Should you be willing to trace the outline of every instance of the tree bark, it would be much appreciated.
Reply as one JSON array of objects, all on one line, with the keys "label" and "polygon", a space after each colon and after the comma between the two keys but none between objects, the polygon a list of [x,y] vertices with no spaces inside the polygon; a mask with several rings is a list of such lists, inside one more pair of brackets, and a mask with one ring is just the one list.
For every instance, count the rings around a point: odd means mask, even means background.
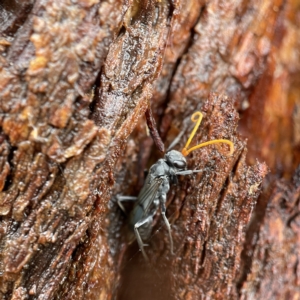
[{"label": "tree bark", "polygon": [[[23,1],[21,5],[17,0],[0,4],[0,212],[0,299],[295,299],[299,296],[299,231],[299,117],[300,73],[299,44],[300,39],[299,8],[297,1],[264,1],[130,0]],[[203,111],[204,117],[193,144],[215,139],[229,139],[236,145],[233,155],[228,157],[228,146],[220,144],[197,150],[187,157],[188,168],[202,171],[193,175],[180,177],[178,185],[173,185],[168,195],[167,216],[172,226],[175,254],[171,255],[168,234],[160,215],[156,216],[147,252],[150,262],[144,260],[135,242],[129,243],[128,219],[116,205],[116,194],[136,196],[143,185],[144,173],[161,155],[147,131],[151,108],[166,149],[180,133],[181,138],[175,148],[182,149],[193,126],[190,117],[197,110]],[[149,126],[153,136],[155,129],[153,121]]]}]

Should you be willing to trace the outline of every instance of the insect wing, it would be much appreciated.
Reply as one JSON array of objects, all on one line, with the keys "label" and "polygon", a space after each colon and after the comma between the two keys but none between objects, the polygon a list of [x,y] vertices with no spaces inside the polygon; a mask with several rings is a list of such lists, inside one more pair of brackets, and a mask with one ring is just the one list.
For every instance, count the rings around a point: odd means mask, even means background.
[{"label": "insect wing", "polygon": [[138,197],[138,200],[136,204],[137,205],[143,208],[144,212],[143,211],[143,216],[147,214],[149,210],[150,206],[153,202],[162,183],[163,183],[163,179],[162,178],[158,178],[154,180],[153,181],[150,185],[148,185],[144,186],[143,190],[141,192]]}]

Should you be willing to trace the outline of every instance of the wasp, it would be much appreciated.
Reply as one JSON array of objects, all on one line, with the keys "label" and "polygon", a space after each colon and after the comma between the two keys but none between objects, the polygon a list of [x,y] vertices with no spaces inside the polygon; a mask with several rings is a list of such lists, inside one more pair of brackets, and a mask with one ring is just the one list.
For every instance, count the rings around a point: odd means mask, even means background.
[{"label": "wasp", "polygon": [[153,219],[160,207],[162,217],[167,228],[170,242],[170,250],[173,255],[173,242],[170,224],[166,216],[166,206],[167,194],[170,189],[170,184],[177,184],[178,182],[177,176],[182,175],[190,175],[201,171],[199,170],[188,170],[186,156],[193,151],[202,147],[213,144],[222,143],[228,144],[230,148],[229,156],[234,152],[234,145],[230,140],[222,139],[213,140],[199,144],[189,149],[188,148],[202,121],[203,115],[199,110],[192,115],[191,120],[196,123],[194,128],[190,135],[186,144],[181,152],[174,150],[168,151],[164,156],[164,158],[159,159],[156,163],[152,165],[147,176],[143,187],[137,197],[125,196],[117,195],[117,200],[120,207],[125,212],[122,202],[130,200],[135,202],[129,217],[129,227],[134,234],[144,258],[148,261],[148,257],[143,247],[148,246],[143,242],[148,239],[150,236],[153,224]]}]

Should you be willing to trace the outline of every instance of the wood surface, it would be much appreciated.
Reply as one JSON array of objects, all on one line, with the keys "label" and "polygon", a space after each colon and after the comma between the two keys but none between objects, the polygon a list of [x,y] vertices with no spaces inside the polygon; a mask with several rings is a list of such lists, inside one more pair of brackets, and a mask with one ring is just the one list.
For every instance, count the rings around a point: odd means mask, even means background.
[{"label": "wood surface", "polygon": [[[120,300],[137,299],[300,299],[300,217],[299,204],[300,168],[300,4],[299,0],[277,1],[122,0],[5,0],[0,3],[0,299],[116,299]],[[167,231],[159,213],[155,219],[151,237],[146,248],[151,263],[144,261],[136,243],[128,243],[127,217],[116,204],[116,194],[136,196],[143,185],[145,170],[163,156],[159,133],[166,150],[177,135],[181,136],[175,148],[181,151],[193,127],[190,117],[197,110],[203,111],[204,117],[193,144],[215,139],[230,139],[235,145],[234,155],[228,156],[228,145],[212,145],[193,152],[187,157],[189,169],[202,170],[197,174],[179,177],[179,183],[172,186],[168,196],[167,216],[172,226],[175,254],[171,254]]]}]

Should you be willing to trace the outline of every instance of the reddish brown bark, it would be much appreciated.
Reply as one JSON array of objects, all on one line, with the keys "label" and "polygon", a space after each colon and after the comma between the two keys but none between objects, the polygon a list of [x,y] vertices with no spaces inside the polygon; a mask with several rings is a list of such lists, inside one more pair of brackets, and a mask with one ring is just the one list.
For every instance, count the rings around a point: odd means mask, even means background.
[{"label": "reddish brown bark", "polygon": [[[291,178],[299,163],[299,89],[300,75],[299,42],[299,3],[295,1],[170,1],[164,0],[100,1],[96,0],[58,1],[39,1],[0,3],[0,53],[0,262],[0,299],[184,299],[275,299],[299,297],[299,221],[299,173]],[[192,153],[188,158],[189,168],[203,170],[196,175],[182,177],[169,193],[167,214],[172,226],[176,254],[169,253],[169,241],[163,223],[158,214],[147,251],[151,263],[146,265],[135,243],[128,245],[126,219],[115,203],[115,194],[137,195],[143,183],[144,171],[160,156],[147,132],[144,114],[149,107],[149,100],[165,146],[169,145],[178,134],[183,133],[175,149],[182,148],[192,127],[190,116],[196,110],[204,111],[204,119],[193,143],[220,138],[231,139],[235,145],[234,154],[229,158],[227,145],[211,146]],[[263,186],[263,193],[256,204],[263,179],[270,169]]]},{"label": "reddish brown bark", "polygon": [[300,231],[299,220],[299,169],[297,169],[291,183],[289,183],[283,180],[277,181],[272,191],[268,204],[265,217],[259,231],[259,239],[257,240],[250,271],[249,272],[241,290],[241,299],[247,299],[251,298],[260,299],[264,298],[269,299],[296,299],[300,296],[299,287],[299,235]]}]

